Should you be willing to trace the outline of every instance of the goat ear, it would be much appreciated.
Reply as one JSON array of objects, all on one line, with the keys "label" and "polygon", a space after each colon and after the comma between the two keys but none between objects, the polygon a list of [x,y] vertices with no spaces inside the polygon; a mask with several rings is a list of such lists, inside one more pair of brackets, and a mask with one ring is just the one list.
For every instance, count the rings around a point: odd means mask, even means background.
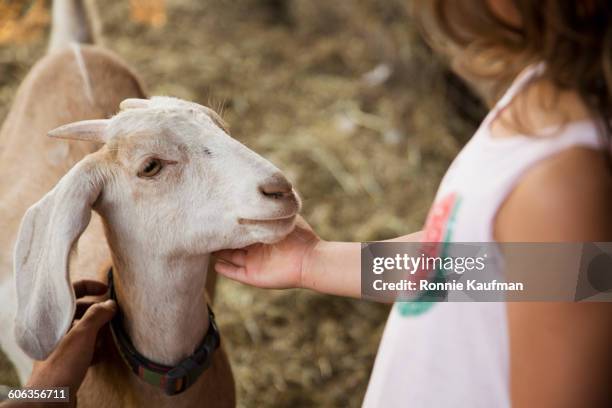
[{"label": "goat ear", "polygon": [[120,104],[120,110],[136,109],[141,108],[146,108],[150,106],[150,100],[146,99],[134,98],[130,98],[123,100]]},{"label": "goat ear", "polygon": [[211,119],[216,125],[227,133],[229,133],[229,128],[228,124],[224,121],[218,113],[212,109],[202,105],[197,104]]},{"label": "goat ear", "polygon": [[103,184],[93,155],[81,161],[70,170],[49,193],[27,211],[21,223],[14,254],[14,263],[17,291],[18,308],[16,318],[15,333],[19,346],[31,357],[38,360],[44,360],[52,351],[71,325],[75,309],[75,296],[69,277],[69,260],[71,249],[90,221],[92,205],[100,194]]},{"label": "goat ear", "polygon": [[48,132],[48,136],[56,138],[89,141],[99,143],[106,143],[106,131],[109,121],[108,119],[97,119],[95,120],[88,120],[71,123],[59,127]]}]

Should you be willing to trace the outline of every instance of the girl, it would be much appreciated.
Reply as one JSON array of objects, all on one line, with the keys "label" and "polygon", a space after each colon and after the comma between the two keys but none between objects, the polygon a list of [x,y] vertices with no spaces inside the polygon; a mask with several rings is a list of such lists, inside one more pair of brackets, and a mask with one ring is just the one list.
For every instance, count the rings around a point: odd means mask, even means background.
[{"label": "girl", "polygon": [[[493,108],[470,141],[459,154],[442,181],[423,231],[395,239],[399,241],[498,242],[547,242],[612,241],[612,177],[608,161],[612,131],[612,4],[607,0],[423,0],[414,2],[415,12],[434,46],[447,55],[453,67],[480,91]],[[392,308],[365,398],[365,407],[534,407],[581,407],[612,406],[612,347],[612,304],[598,303],[398,303]],[[300,287],[337,295],[360,297],[360,244],[321,241],[302,220],[292,234],[279,243],[220,252],[217,272],[247,284],[270,288]]]}]

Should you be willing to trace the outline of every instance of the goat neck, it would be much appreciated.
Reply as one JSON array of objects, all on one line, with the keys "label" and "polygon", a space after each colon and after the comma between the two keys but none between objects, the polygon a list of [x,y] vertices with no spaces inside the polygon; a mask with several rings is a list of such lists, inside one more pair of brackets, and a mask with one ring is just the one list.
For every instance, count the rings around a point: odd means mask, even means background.
[{"label": "goat neck", "polygon": [[113,274],[117,300],[123,314],[125,329],[136,349],[150,360],[166,365],[174,365],[194,352],[204,337],[209,325],[205,285],[209,258],[209,254],[172,256],[163,255],[131,243],[109,239],[113,260]]}]

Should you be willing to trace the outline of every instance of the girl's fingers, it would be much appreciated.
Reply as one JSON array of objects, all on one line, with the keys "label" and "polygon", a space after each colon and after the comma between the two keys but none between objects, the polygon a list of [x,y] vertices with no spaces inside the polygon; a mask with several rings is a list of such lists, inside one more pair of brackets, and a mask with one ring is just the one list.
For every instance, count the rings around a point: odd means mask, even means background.
[{"label": "girl's fingers", "polygon": [[69,328],[68,332],[80,322],[80,319],[74,319],[72,322],[70,327]]},{"label": "girl's fingers", "polygon": [[83,316],[79,321],[77,325],[85,330],[90,330],[97,334],[98,330],[106,323],[111,320],[117,309],[115,301],[109,299],[103,302],[99,302],[94,304],[89,307]]},{"label": "girl's fingers", "polygon": [[74,318],[75,320],[80,319],[81,319],[87,310],[95,303],[97,302],[93,301],[88,301],[80,300],[76,302],[76,306]]},{"label": "girl's fingers", "polygon": [[227,277],[241,282],[245,282],[246,270],[244,267],[234,265],[224,261],[220,260],[220,261],[216,262],[214,267],[216,272]]},{"label": "girl's fingers", "polygon": [[235,250],[222,250],[215,253],[215,256],[219,259],[237,266],[244,267],[246,263],[246,251],[242,249]]},{"label": "girl's fingers", "polygon": [[90,296],[103,295],[108,290],[107,285],[101,282],[93,280],[88,280],[80,280],[73,283],[73,286],[75,293],[76,298],[80,298],[86,296]]}]

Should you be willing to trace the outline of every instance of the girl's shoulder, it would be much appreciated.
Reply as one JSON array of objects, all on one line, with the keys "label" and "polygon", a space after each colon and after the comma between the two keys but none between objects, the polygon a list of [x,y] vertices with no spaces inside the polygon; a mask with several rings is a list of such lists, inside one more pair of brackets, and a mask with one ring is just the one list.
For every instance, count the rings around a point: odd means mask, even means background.
[{"label": "girl's shoulder", "polygon": [[[569,144],[564,148],[537,162],[526,171],[498,211],[494,227],[496,240],[503,241],[608,241],[612,240],[612,213],[609,209],[612,203],[612,169],[609,153],[592,147]],[[519,135],[537,140],[548,138],[547,143],[556,143],[554,138],[579,139],[586,135],[580,133],[592,132],[594,123],[591,115],[579,96],[575,92],[561,90],[542,80],[525,88],[500,112],[489,126],[492,138],[509,138]],[[590,126],[574,126],[570,128],[566,125],[586,122]]]},{"label": "girl's shoulder", "polygon": [[499,241],[531,242],[594,241],[612,241],[612,176],[609,159],[604,152],[585,147],[574,146],[564,150],[539,162],[527,171],[499,209],[494,225],[495,239]]}]

